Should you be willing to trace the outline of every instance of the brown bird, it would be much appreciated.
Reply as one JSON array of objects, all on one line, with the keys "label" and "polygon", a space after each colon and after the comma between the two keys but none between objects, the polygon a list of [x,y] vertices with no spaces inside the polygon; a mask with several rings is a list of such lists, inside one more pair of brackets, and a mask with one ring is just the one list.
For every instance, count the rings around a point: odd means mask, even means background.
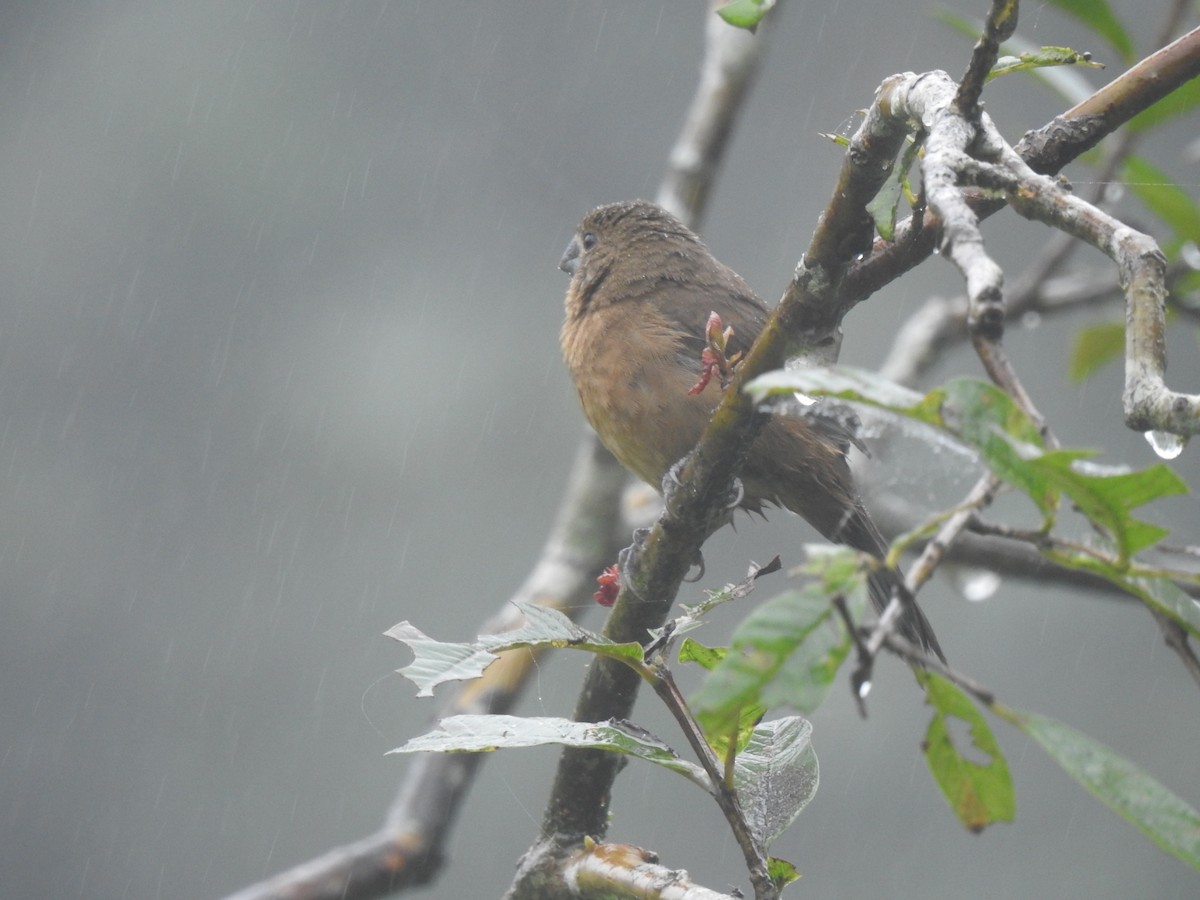
[{"label": "brown bird", "polygon": [[[626,467],[659,491],[667,471],[693,449],[722,395],[716,383],[697,393],[688,393],[700,380],[707,321],[711,310],[733,329],[726,354],[746,351],[763,328],[770,311],[735,271],[716,260],[696,235],[666,210],[644,200],[600,206],[582,220],[559,265],[571,277],[560,344],[585,414],[605,446]],[[883,558],[887,545],[859,499],[847,459],[849,433],[821,417],[774,416],[755,440],[742,470],[742,509],[761,513],[765,504],[783,506],[802,516],[827,538]],[[908,603],[899,624],[900,633],[917,645],[944,658],[932,628],[915,603]],[[871,597],[877,609],[884,609],[899,578],[891,569],[880,569],[870,577]]]}]

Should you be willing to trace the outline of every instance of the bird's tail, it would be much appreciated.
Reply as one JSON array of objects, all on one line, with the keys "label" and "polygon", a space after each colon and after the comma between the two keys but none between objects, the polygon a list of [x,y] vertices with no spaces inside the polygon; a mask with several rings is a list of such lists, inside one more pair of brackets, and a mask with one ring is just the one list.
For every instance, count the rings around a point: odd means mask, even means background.
[{"label": "bird's tail", "polygon": [[[903,609],[897,627],[899,634],[909,641],[927,652],[932,652],[945,663],[946,659],[930,623],[913,598],[904,587],[901,574],[895,569],[880,566],[869,577],[870,596],[876,611],[882,613],[894,595],[898,593]],[[882,559],[886,556],[887,544],[862,505],[857,505],[856,509],[843,520],[834,539]]]},{"label": "bird's tail", "polygon": [[912,644],[936,655],[943,662],[947,661],[929,621],[915,601],[906,591],[899,573],[895,569],[880,567],[869,576],[869,587],[871,600],[876,610],[882,613],[898,589],[900,594],[903,611],[897,625],[898,633]]}]

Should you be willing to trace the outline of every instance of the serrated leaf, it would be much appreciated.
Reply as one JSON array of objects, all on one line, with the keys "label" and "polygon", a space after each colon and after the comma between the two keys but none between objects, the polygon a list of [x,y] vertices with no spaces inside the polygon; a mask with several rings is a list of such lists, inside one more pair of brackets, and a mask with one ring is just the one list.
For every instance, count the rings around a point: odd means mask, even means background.
[{"label": "serrated leaf", "polygon": [[1200,870],[1200,813],[1186,802],[1131,762],[1092,738],[1048,717],[1028,712],[998,710],[1005,718],[1032,738],[1066,771],[1115,812],[1134,825],[1162,849]]},{"label": "serrated leaf", "polygon": [[522,748],[550,745],[606,750],[642,759],[676,772],[711,793],[712,785],[703,769],[698,765],[682,759],[663,741],[632,723],[612,720],[598,723],[585,723],[557,717],[524,717],[504,715],[458,715],[441,720],[434,730],[411,740],[388,753],[403,754],[423,752],[491,752],[499,749]]},{"label": "serrated leaf", "polygon": [[1131,61],[1134,55],[1134,47],[1132,39],[1106,0],[1050,0],[1051,5],[1058,7],[1107,40],[1113,48],[1117,50],[1125,62]]},{"label": "serrated leaf", "polygon": [[798,715],[763,722],[755,729],[747,745],[736,757],[734,768],[734,781],[741,807],[758,842],[766,849],[787,829],[813,798],[819,784],[819,764],[811,742],[812,724]]},{"label": "serrated leaf", "polygon": [[733,26],[753,31],[775,4],[776,0],[732,0],[716,10],[717,14],[725,21]]},{"label": "serrated leaf", "polygon": [[1069,378],[1078,383],[1089,377],[1105,364],[1120,357],[1124,353],[1125,339],[1125,328],[1123,322],[1106,322],[1084,328],[1076,335],[1068,369]]},{"label": "serrated leaf", "polygon": [[414,662],[397,671],[418,685],[418,696],[431,696],[434,687],[444,682],[477,678],[503,651],[521,648],[539,649],[568,648],[584,650],[608,657],[639,663],[643,658],[641,645],[635,643],[617,644],[601,635],[582,628],[554,609],[517,601],[516,605],[525,616],[525,624],[514,630],[497,634],[481,635],[472,643],[441,642],[430,638],[409,622],[402,622],[387,631],[385,635],[409,646],[414,654]]},{"label": "serrated leaf", "polygon": [[1055,488],[1068,496],[1090,521],[1104,529],[1114,540],[1121,562],[1153,544],[1169,533],[1167,529],[1137,520],[1130,515],[1131,511],[1153,500],[1187,492],[1187,485],[1175,472],[1161,463],[1139,471],[1114,474],[1103,471],[1091,471],[1081,461],[1081,451],[1056,450],[1027,461],[1030,467],[1042,473]]},{"label": "serrated leaf", "polygon": [[1164,172],[1141,157],[1129,156],[1123,164],[1122,177],[1128,186],[1153,213],[1162,219],[1180,240],[1195,240],[1200,233],[1200,204]]},{"label": "serrated leaf", "polygon": [[828,599],[834,592],[846,595],[856,610],[866,605],[866,578],[861,566],[862,556],[843,550],[813,563],[821,568],[822,582],[807,584],[803,589],[786,592],[764,602],[736,628],[728,654],[711,673],[691,701],[694,710],[707,735],[726,735],[735,729],[742,711],[759,704],[768,707],[785,704],[806,713],[816,708],[827,693],[837,669],[850,649],[850,638]]},{"label": "serrated leaf", "polygon": [[[1006,761],[991,731],[981,713],[966,695],[946,679],[931,672],[917,674],[935,711],[927,730],[924,749],[930,770],[955,814],[968,829],[977,832],[996,821],[1012,821],[1015,816],[1015,794]],[[950,718],[967,724],[972,746],[987,759],[984,764],[968,758],[966,750],[956,745],[949,723]]]}]

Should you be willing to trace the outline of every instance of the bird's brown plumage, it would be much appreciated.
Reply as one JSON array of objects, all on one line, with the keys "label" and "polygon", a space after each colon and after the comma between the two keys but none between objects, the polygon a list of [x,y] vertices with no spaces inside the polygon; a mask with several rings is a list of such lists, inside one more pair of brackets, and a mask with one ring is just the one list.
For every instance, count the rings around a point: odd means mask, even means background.
[{"label": "bird's brown plumage", "polygon": [[[560,264],[571,277],[561,338],[562,350],[585,414],[606,447],[629,469],[658,490],[668,469],[693,449],[721,396],[715,383],[695,396],[688,393],[699,377],[708,315],[714,310],[733,331],[727,354],[747,350],[765,324],[769,311],[738,274],[715,259],[694,233],[662,208],[642,200],[598,207],[583,219]],[[859,500],[847,460],[845,437],[812,417],[773,417],[751,447],[742,472],[744,508],[760,512],[765,504],[781,505],[801,515],[826,537],[882,558],[887,546]],[[941,656],[937,641],[924,615],[912,604],[901,621],[902,634]],[[887,601],[896,577],[887,569],[872,576],[872,598],[879,609]]]}]

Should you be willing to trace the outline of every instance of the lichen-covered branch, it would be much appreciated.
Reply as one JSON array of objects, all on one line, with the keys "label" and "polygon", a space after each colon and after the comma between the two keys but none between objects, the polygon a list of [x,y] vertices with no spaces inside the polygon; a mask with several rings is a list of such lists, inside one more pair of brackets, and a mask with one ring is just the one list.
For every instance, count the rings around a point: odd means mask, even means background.
[{"label": "lichen-covered branch", "polygon": [[[1200,31],[1199,27],[1138,63],[1078,105],[1041,128],[1028,132],[1015,149],[1034,171],[1045,174],[1056,173],[1136,115],[1200,74]],[[927,258],[935,250],[939,221],[930,210],[897,224],[893,241],[876,240],[870,253],[850,268],[842,282],[843,302],[852,305],[862,301]],[[979,214],[982,219],[1003,207],[1003,201],[980,198]]]}]

